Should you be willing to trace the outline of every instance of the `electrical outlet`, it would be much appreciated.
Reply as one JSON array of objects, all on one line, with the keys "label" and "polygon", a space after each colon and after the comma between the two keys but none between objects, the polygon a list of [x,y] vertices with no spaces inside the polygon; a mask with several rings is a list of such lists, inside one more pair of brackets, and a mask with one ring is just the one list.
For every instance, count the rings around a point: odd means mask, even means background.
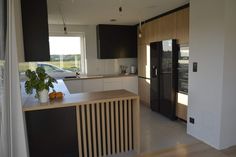
[{"label": "electrical outlet", "polygon": [[195,119],[192,117],[190,117],[189,120],[190,123],[194,124],[195,123]]}]

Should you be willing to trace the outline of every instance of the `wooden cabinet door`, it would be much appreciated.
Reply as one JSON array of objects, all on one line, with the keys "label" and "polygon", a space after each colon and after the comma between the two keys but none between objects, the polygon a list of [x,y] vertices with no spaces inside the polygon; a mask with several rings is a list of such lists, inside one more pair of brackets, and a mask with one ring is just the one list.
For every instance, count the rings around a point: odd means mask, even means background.
[{"label": "wooden cabinet door", "polygon": [[[141,32],[141,37],[138,37],[138,45],[145,45],[147,42],[147,38],[146,40],[147,36],[147,28],[146,24],[142,24],[144,25],[141,25],[141,30],[140,30]],[[140,29],[140,25],[138,28],[139,29]]]},{"label": "wooden cabinet door", "polygon": [[83,89],[82,80],[64,80],[64,82],[68,90],[71,94],[76,93],[84,92],[83,91]]},{"label": "wooden cabinet door", "polygon": [[138,78],[134,76],[135,77],[131,76],[133,77],[124,77],[122,78],[123,82],[123,89],[125,89],[136,94],[138,94]]},{"label": "wooden cabinet door", "polygon": [[176,116],[181,119],[187,121],[187,106],[179,103],[177,103],[176,106]]},{"label": "wooden cabinet door", "polygon": [[102,25],[97,25],[97,40],[98,48],[97,57],[100,59],[106,59],[125,58],[136,58],[137,56],[137,41],[136,26],[115,25],[108,25],[100,24]]},{"label": "wooden cabinet door", "polygon": [[153,42],[161,41],[161,39],[159,33],[159,19],[157,19],[153,21],[152,27],[154,34],[152,43]]},{"label": "wooden cabinet door", "polygon": [[145,25],[147,25],[146,28],[148,29],[144,30],[147,32],[145,32],[146,38],[146,44],[150,44],[152,42],[158,41],[158,35],[157,37],[158,31],[158,20],[154,20],[149,22]]},{"label": "wooden cabinet door", "polygon": [[150,80],[148,79],[142,78],[138,78],[138,91],[140,98],[141,103],[145,105],[150,107]]},{"label": "wooden cabinet door", "polygon": [[103,91],[103,79],[86,79],[81,81],[83,81],[83,92],[92,92],[99,91]]},{"label": "wooden cabinet door", "polygon": [[121,78],[105,78],[103,79],[104,91],[109,90],[116,90],[123,89],[123,83]]},{"label": "wooden cabinet door", "polygon": [[173,14],[170,14],[160,18],[159,21],[159,29],[158,29],[160,40],[162,40],[175,39],[176,37],[176,13],[171,13]]},{"label": "wooden cabinet door", "polygon": [[138,48],[138,76],[149,78],[150,78],[150,56],[149,45],[139,45]]},{"label": "wooden cabinet door", "polygon": [[138,45],[138,76],[144,76],[143,67],[144,63],[142,62],[144,61],[143,56],[143,47],[146,47],[143,45]]},{"label": "wooden cabinet door", "polygon": [[63,108],[59,108],[46,110],[30,111],[25,113],[26,122],[29,148],[30,157],[64,157],[68,156],[73,157],[78,157],[77,127],[76,112],[76,107],[65,107]]},{"label": "wooden cabinet door", "polygon": [[29,62],[30,61],[50,61],[49,44],[48,22],[47,4],[47,0],[39,0],[35,1],[29,0],[21,0],[22,19],[23,33],[24,45],[25,61]]},{"label": "wooden cabinet door", "polygon": [[189,8],[188,8],[181,10],[177,12],[176,13],[176,35],[179,42],[179,44],[188,44],[189,42]]}]

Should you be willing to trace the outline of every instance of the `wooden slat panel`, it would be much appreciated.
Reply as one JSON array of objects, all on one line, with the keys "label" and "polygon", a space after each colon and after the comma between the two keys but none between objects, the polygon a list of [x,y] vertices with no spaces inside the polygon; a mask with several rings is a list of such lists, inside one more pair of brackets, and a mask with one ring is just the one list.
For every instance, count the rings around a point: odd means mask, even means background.
[{"label": "wooden slat panel", "polygon": [[121,100],[119,101],[120,115],[120,142],[121,152],[124,152],[124,134],[123,131],[124,133],[123,129],[124,131],[123,120],[123,101]]},{"label": "wooden slat panel", "polygon": [[114,108],[115,106],[115,102],[111,102],[111,134],[112,148],[112,154],[115,154],[115,120],[114,122],[115,116]]},{"label": "wooden slat panel", "polygon": [[105,121],[105,103],[102,103],[101,105],[101,109],[102,123],[102,142],[103,152],[103,156],[106,156],[106,136]]},{"label": "wooden slat panel", "polygon": [[110,109],[109,105],[110,107],[110,102],[107,102],[106,105],[106,122],[107,134],[106,138],[107,136],[107,149],[108,155],[111,155],[111,145],[110,136],[111,138],[110,133]]},{"label": "wooden slat panel", "polygon": [[96,108],[97,122],[97,137],[98,143],[97,141],[98,145],[98,157],[102,157],[102,146],[101,135],[101,131],[100,116],[100,104],[98,103],[96,104]]},{"label": "wooden slat panel", "polygon": [[120,145],[119,130],[119,114],[118,101],[116,101],[115,103],[115,107],[116,117],[115,115],[116,119],[116,153],[120,152]]},{"label": "wooden slat panel", "polygon": [[96,125],[95,121],[96,123],[95,118],[95,105],[98,105],[96,104],[92,104],[91,108],[92,110],[92,125],[93,139],[93,151],[94,157],[97,157],[97,140],[96,129]]},{"label": "wooden slat panel", "polygon": [[131,111],[132,108],[132,104],[130,99],[128,102],[128,114],[129,118],[128,116],[129,126],[129,150],[132,150],[133,144],[132,135],[133,137],[132,124],[132,109]]},{"label": "wooden slat panel", "polygon": [[82,130],[83,134],[83,148],[84,156],[82,157],[87,157],[87,146],[86,131],[86,123],[85,125],[86,121],[85,118],[86,120],[85,115],[85,107],[87,106],[83,105],[82,107],[81,105],[82,119],[82,126],[83,132]]},{"label": "wooden slat panel", "polygon": [[124,135],[125,139],[125,151],[128,151],[128,127],[127,112],[127,100],[124,100],[124,125],[125,137]]},{"label": "wooden slat panel", "polygon": [[82,126],[81,125],[80,110],[80,106],[76,106],[77,120],[77,125],[78,139],[78,145],[79,153],[79,157],[83,157],[82,150],[82,135],[81,130]]}]

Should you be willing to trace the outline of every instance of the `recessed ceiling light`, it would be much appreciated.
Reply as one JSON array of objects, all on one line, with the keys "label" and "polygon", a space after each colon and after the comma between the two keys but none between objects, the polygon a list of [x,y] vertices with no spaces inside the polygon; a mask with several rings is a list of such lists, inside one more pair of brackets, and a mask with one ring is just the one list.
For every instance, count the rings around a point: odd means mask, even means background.
[{"label": "recessed ceiling light", "polygon": [[110,22],[116,22],[118,20],[114,19],[110,19]]}]

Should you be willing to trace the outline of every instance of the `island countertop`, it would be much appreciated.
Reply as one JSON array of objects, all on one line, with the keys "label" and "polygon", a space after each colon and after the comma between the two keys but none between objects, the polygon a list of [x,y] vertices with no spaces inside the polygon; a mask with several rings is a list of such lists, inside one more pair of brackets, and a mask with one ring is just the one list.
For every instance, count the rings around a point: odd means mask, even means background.
[{"label": "island countertop", "polygon": [[29,97],[25,102],[23,106],[23,111],[30,111],[48,109],[65,107],[74,106],[92,103],[99,101],[105,101],[114,100],[112,101],[118,100],[122,98],[138,99],[139,98],[137,95],[126,90],[112,90],[110,91],[90,92],[86,93],[70,94],[66,94],[63,99],[60,100],[50,101],[48,103],[44,103],[40,104],[37,99],[36,99],[33,97]]}]

